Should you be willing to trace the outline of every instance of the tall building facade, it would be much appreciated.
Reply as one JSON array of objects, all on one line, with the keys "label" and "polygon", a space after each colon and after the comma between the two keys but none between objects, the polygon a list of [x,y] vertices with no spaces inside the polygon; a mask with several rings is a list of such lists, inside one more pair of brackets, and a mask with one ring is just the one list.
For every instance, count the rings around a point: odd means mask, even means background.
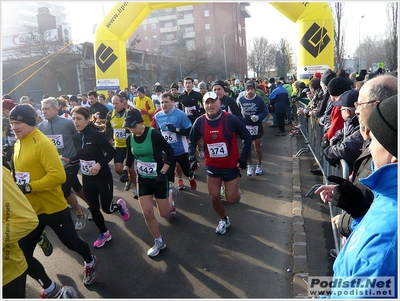
[{"label": "tall building facade", "polygon": [[193,5],[181,6],[153,11],[140,25],[129,40],[129,44],[137,38],[141,41],[135,45],[135,50],[145,51],[154,53],[161,52],[165,54],[169,54],[171,50],[178,42],[183,43],[188,49],[192,49],[201,47],[207,50],[208,46],[211,54],[211,49],[216,47],[223,51],[224,57],[224,64],[220,67],[226,69],[226,74],[229,79],[233,77],[243,79],[247,72],[247,47],[246,42],[245,19],[251,16],[246,7],[251,5],[247,2],[225,3],[215,2],[217,3],[205,3]]}]

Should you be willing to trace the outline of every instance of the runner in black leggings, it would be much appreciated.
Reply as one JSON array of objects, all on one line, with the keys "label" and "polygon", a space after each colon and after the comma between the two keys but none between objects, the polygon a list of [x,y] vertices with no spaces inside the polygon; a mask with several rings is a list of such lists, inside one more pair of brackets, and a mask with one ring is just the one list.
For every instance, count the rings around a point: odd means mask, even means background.
[{"label": "runner in black leggings", "polygon": [[95,248],[99,248],[112,239],[111,235],[104,222],[104,218],[100,210],[99,200],[100,198],[101,208],[107,215],[118,211],[124,221],[128,220],[130,215],[129,211],[124,200],[120,198],[115,204],[113,201],[113,179],[109,164],[115,155],[115,149],[108,141],[105,135],[98,130],[92,123],[89,109],[80,105],[72,110],[72,114],[75,126],[78,131],[73,137],[74,146],[77,148],[77,154],[72,158],[63,158],[68,163],[80,160],[84,193],[88,201],[94,221],[100,231],[100,235],[93,245]]}]

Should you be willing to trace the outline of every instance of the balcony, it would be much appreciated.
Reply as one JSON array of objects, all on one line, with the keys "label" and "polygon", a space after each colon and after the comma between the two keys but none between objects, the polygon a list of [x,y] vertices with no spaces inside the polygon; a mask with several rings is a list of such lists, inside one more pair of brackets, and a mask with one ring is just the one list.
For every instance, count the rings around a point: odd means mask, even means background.
[{"label": "balcony", "polygon": [[193,11],[193,5],[188,5],[184,6],[180,6],[176,7],[176,11],[179,12],[189,11]]},{"label": "balcony", "polygon": [[195,33],[193,30],[192,32],[188,32],[182,33],[182,37],[185,38],[193,38],[195,37]]},{"label": "balcony", "polygon": [[240,10],[241,14],[244,18],[250,18],[251,16],[250,12],[247,9],[245,5],[241,4],[240,6]]},{"label": "balcony", "polygon": [[178,19],[178,26],[186,25],[190,25],[194,24],[194,18],[188,18],[186,19]]},{"label": "balcony", "polygon": [[173,33],[177,32],[178,28],[177,26],[174,26],[170,27],[166,27],[160,28],[160,33],[166,33],[175,32]]}]

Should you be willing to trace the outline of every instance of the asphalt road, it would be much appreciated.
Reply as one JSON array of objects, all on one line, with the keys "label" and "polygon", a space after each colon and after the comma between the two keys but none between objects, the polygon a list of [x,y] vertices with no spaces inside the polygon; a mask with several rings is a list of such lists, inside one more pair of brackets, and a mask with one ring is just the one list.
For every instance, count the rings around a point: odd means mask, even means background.
[{"label": "asphalt road", "polygon": [[[239,298],[293,298],[292,250],[293,232],[293,218],[292,207],[293,191],[292,142],[301,148],[304,141],[301,137],[275,136],[276,129],[269,127],[267,122],[263,139],[263,175],[250,177],[243,170],[240,185],[243,194],[241,203],[234,205],[225,204],[232,225],[223,236],[215,234],[215,228],[219,220],[211,205],[206,186],[204,165],[195,173],[198,184],[196,192],[191,189],[185,178],[186,190],[181,192],[175,202],[178,214],[174,217],[161,218],[157,215],[162,235],[168,246],[155,258],[147,257],[147,251],[154,243],[145,223],[137,200],[133,199],[132,191],[123,191],[124,186],[114,172],[114,199],[125,198],[132,217],[124,223],[118,214],[104,215],[113,239],[100,249],[94,249],[92,245],[98,235],[98,230],[92,221],[88,221],[86,227],[78,233],[91,247],[100,260],[97,282],[87,288],[82,283],[83,258],[63,246],[50,228],[46,230],[55,250],[50,257],[45,257],[38,246],[35,251],[35,257],[42,262],[50,278],[62,284],[74,287],[78,293],[79,298]],[[304,210],[308,244],[307,252],[310,269],[317,275],[329,275],[332,263],[327,255],[333,239],[329,238],[330,225],[328,208],[321,204],[316,196],[305,201]],[[303,196],[316,179],[308,172],[312,159],[306,154],[300,158],[302,190]],[[38,298],[41,288],[38,283],[28,276],[26,298]],[[78,200],[85,209],[83,200]],[[253,163],[256,158],[253,150]]]}]

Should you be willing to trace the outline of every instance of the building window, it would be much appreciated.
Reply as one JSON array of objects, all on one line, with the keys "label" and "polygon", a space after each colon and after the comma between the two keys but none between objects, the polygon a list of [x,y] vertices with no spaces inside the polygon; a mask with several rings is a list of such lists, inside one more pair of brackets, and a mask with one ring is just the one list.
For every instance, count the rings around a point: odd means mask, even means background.
[{"label": "building window", "polygon": [[210,10],[206,9],[204,11],[204,17],[209,17],[210,13],[209,15],[209,11]]},{"label": "building window", "polygon": [[147,41],[148,39],[147,35],[146,37],[145,35],[144,40]]},{"label": "building window", "polygon": [[159,49],[160,48],[155,47],[153,52],[157,52]]},{"label": "building window", "polygon": [[166,34],[165,36],[165,40],[170,41],[174,39],[174,34]]},{"label": "building window", "polygon": [[157,42],[157,35],[153,35],[153,42]]},{"label": "building window", "polygon": [[187,40],[186,43],[187,50],[188,49],[190,50],[195,48],[195,41],[193,40]]},{"label": "building window", "polygon": [[171,22],[167,22],[164,24],[164,28],[172,28],[173,27],[173,23]]},{"label": "building window", "polygon": [[143,30],[146,31],[147,29],[147,24],[143,24]]},{"label": "building window", "polygon": [[151,24],[151,30],[154,31],[156,30],[156,26],[158,26],[154,23],[155,24]]},{"label": "building window", "polygon": [[205,23],[205,30],[210,30],[210,23]]},{"label": "building window", "polygon": [[194,28],[190,26],[189,27],[185,27],[185,31],[186,33],[191,32],[195,31],[194,30]]},{"label": "building window", "polygon": [[205,37],[205,43],[207,44],[211,44],[211,37]]},{"label": "building window", "polygon": [[184,13],[184,19],[193,19],[193,13],[192,12],[188,13],[190,12],[186,13]]}]

